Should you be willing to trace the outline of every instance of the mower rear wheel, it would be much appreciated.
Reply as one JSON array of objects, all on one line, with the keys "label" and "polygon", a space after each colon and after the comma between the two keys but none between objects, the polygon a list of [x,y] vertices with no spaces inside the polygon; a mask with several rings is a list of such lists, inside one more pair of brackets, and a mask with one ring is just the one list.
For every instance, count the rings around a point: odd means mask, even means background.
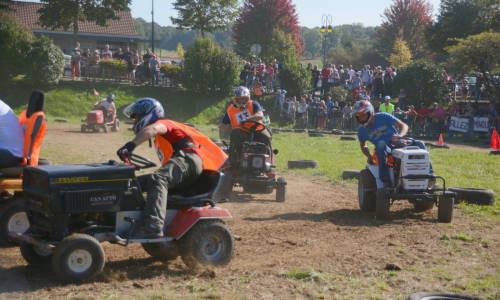
[{"label": "mower rear wheel", "polygon": [[284,202],[286,198],[286,187],[287,183],[285,179],[283,177],[279,177],[277,180],[276,193],[276,201],[279,202]]},{"label": "mower rear wheel", "polygon": [[182,260],[189,268],[194,270],[203,265],[222,266],[228,264],[231,259],[233,254],[234,240],[232,234],[222,221],[218,220],[202,220],[195,225],[180,241],[180,249]]},{"label": "mower rear wheel", "polygon": [[376,181],[374,177],[368,169],[364,169],[360,171],[358,183],[358,201],[360,209],[363,211],[371,212],[375,210],[376,198]]},{"label": "mower rear wheel", "polygon": [[387,193],[386,189],[378,189],[376,193],[376,203],[375,208],[376,214],[376,218],[382,220],[388,219],[389,215],[390,200],[388,196],[387,197]]},{"label": "mower rear wheel", "polygon": [[169,261],[167,260],[172,260],[176,259],[179,255],[178,247],[177,246],[176,242],[164,242],[162,243],[143,243],[142,246],[145,251],[151,256],[156,258],[160,258]]},{"label": "mower rear wheel", "polygon": [[22,233],[26,232],[30,226],[28,216],[27,216],[23,198],[15,196],[11,199],[7,200],[0,208],[0,245],[5,247],[18,245],[18,243],[12,240],[9,236],[9,232]]},{"label": "mower rear wheel", "polygon": [[438,221],[441,222],[447,223],[451,223],[453,217],[454,199],[451,197],[441,197],[438,202]]},{"label": "mower rear wheel", "polygon": [[42,267],[49,266],[51,262],[52,256],[52,252],[38,247],[30,244],[21,244],[20,249],[21,254],[28,264],[35,267]]},{"label": "mower rear wheel", "polygon": [[52,259],[52,266],[54,271],[60,279],[69,282],[80,282],[95,276],[102,272],[105,262],[105,255],[102,247],[98,241],[92,236],[85,234],[73,234],[62,240],[62,241],[55,249]]}]

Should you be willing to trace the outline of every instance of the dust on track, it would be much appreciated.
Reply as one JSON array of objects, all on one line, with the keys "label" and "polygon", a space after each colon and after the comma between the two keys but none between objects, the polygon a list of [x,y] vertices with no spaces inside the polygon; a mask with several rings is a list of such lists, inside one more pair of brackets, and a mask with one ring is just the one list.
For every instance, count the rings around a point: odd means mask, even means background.
[{"label": "dust on track", "polygon": [[[236,250],[232,262],[225,268],[208,270],[194,274],[185,268],[180,258],[168,264],[151,258],[137,245],[125,247],[104,243],[107,260],[104,274],[90,282],[77,285],[60,284],[51,271],[27,267],[17,247],[0,249],[0,299],[23,298],[49,299],[62,298],[92,299],[99,297],[133,298],[137,295],[156,293],[165,298],[188,297],[267,299],[317,298],[336,299],[364,299],[373,294],[381,295],[393,299],[421,290],[446,290],[461,283],[461,277],[471,280],[470,270],[477,270],[476,274],[489,274],[499,272],[500,240],[497,221],[478,219],[464,214],[456,208],[452,225],[436,223],[437,209],[422,213],[415,213],[409,203],[397,202],[391,208],[391,220],[387,222],[375,220],[373,215],[359,211],[357,204],[356,185],[333,183],[323,178],[285,173],[288,182],[286,203],[276,203],[273,195],[247,195],[236,189],[230,202],[218,204],[230,210],[234,218],[227,222],[236,238]],[[44,147],[53,150],[61,148],[68,157],[77,152],[82,162],[97,162],[112,159],[117,148],[126,142],[131,136],[124,131],[117,133],[81,134],[77,125],[69,124],[50,124]],[[318,280],[304,281],[289,278],[288,273],[295,270],[311,270],[327,276]],[[444,235],[452,236],[459,233],[474,237],[477,241],[469,243],[443,240]],[[429,269],[446,268],[453,276],[453,280],[443,279]],[[68,162],[63,154],[50,157],[51,151],[44,155],[55,163]],[[387,277],[386,264],[394,264],[403,270]],[[142,145],[138,152],[152,158],[153,151]],[[371,286],[381,282],[383,286],[379,288]]]}]

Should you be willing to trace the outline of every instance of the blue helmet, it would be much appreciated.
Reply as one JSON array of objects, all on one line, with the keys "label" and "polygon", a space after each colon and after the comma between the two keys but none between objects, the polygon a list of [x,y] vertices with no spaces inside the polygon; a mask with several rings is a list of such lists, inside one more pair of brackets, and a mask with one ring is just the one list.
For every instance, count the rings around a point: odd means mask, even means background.
[{"label": "blue helmet", "polygon": [[147,126],[164,117],[164,109],[161,103],[155,99],[151,98],[144,98],[134,102],[130,104],[125,108],[123,112],[126,117],[131,118],[137,118],[134,124],[133,129],[135,133],[137,133]]}]

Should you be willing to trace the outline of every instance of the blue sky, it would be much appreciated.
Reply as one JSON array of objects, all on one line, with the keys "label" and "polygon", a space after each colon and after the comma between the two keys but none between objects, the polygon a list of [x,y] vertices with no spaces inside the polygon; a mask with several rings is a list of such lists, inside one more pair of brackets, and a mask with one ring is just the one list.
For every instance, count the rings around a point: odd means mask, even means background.
[{"label": "blue sky", "polygon": [[[332,16],[332,25],[360,23],[366,26],[375,26],[381,24],[384,9],[390,6],[393,0],[292,0],[296,7],[298,13],[300,26],[313,27],[322,26],[322,15],[327,14]],[[169,18],[177,15],[177,11],[173,9],[172,4],[175,0],[154,0],[155,10],[155,22],[163,26],[172,25]],[[134,18],[142,17],[149,22],[151,19],[151,0],[132,0],[131,10]],[[434,15],[438,12],[440,0],[428,0],[433,7]]]}]

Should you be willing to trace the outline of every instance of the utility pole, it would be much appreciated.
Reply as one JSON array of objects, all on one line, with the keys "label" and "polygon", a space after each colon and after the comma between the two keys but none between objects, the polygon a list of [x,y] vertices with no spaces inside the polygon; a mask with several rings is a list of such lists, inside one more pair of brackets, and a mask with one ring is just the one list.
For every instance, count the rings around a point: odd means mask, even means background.
[{"label": "utility pole", "polygon": [[323,61],[323,65],[327,64],[326,63],[327,49],[327,40],[329,40],[330,36],[330,35],[333,31],[332,25],[332,21],[333,19],[331,15],[323,15],[322,18],[322,26],[320,29],[320,33],[322,34],[323,40],[322,38]]},{"label": "utility pole", "polygon": [[152,17],[152,23],[151,21],[152,27],[152,36],[151,41],[152,49],[152,53],[156,52],[155,51],[154,38],[154,0],[152,0],[152,9],[151,13]]}]

